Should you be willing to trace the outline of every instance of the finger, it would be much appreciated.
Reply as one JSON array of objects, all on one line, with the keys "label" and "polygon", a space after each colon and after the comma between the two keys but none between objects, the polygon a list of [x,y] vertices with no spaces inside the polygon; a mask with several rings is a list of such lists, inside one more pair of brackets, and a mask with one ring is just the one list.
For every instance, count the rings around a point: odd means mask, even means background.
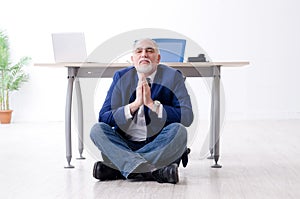
[{"label": "finger", "polygon": [[146,79],[145,73],[144,75],[143,73],[139,75],[139,79],[144,80],[142,79]]},{"label": "finger", "polygon": [[149,86],[147,81],[144,81],[143,84],[143,86]]},{"label": "finger", "polygon": [[142,77],[139,77],[139,82],[143,82],[147,80],[146,79],[143,75]]},{"label": "finger", "polygon": [[143,86],[146,82],[145,78],[144,80],[140,79],[138,83],[138,86]]},{"label": "finger", "polygon": [[151,92],[150,88],[148,84],[149,83],[145,83],[144,85],[143,83],[143,95],[146,97],[150,96]]}]

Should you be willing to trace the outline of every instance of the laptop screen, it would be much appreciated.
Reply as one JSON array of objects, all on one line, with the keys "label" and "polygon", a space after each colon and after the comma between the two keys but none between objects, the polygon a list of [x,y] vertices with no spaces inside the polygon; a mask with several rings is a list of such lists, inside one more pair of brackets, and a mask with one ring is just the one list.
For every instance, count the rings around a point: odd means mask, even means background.
[{"label": "laptop screen", "polygon": [[61,62],[85,62],[87,55],[86,49],[85,38],[84,33],[83,33],[77,32],[79,33],[53,33],[52,36],[52,41],[54,54],[54,58],[56,63]]}]

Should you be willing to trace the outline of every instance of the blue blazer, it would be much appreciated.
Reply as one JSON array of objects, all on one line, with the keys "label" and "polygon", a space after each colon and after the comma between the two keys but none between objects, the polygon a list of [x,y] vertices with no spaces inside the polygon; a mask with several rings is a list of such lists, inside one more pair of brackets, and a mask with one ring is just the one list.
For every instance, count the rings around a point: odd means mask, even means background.
[{"label": "blue blazer", "polygon": [[[163,106],[163,117],[158,119],[157,114],[146,107],[144,107],[147,129],[147,136],[151,137],[158,134],[162,129],[164,127],[172,123],[180,123],[186,126],[190,126],[193,120],[193,114],[191,101],[184,82],[184,78],[181,72],[165,65],[159,64],[157,68],[157,72],[151,86],[151,99],[160,101]],[[132,66],[118,71],[114,74],[113,81],[109,89],[103,105],[99,113],[99,122],[103,122],[115,128],[116,131],[125,137],[125,133],[133,119],[125,119],[124,106],[134,101],[136,97],[136,89],[138,82],[138,77],[137,72],[134,66]]]}]

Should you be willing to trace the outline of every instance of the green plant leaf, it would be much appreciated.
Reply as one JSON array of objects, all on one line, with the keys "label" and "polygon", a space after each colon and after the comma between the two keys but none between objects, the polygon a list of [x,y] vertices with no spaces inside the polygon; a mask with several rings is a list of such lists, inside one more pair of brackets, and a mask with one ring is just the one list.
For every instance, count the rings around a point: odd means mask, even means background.
[{"label": "green plant leaf", "polygon": [[23,83],[28,81],[29,77],[29,75],[22,68],[26,66],[30,63],[31,59],[30,57],[22,57],[16,64],[12,64],[10,60],[9,46],[8,37],[5,32],[0,30],[0,110],[5,110],[9,109],[9,93],[12,91],[18,91]]}]

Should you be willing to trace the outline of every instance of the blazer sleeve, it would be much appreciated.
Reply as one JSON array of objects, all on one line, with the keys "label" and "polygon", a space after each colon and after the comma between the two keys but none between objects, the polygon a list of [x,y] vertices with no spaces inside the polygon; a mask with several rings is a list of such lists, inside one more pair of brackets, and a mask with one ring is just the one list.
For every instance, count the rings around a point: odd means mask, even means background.
[{"label": "blazer sleeve", "polygon": [[194,116],[193,114],[191,101],[187,89],[185,85],[185,80],[180,71],[179,73],[179,70],[176,74],[174,83],[175,83],[172,91],[175,95],[172,101],[172,103],[173,104],[164,106],[164,110],[163,115],[165,114],[166,120],[167,123],[171,123],[178,122],[184,125],[185,126],[189,126],[192,124]]},{"label": "blazer sleeve", "polygon": [[110,125],[111,126],[115,126],[125,124],[127,121],[124,110],[124,105],[122,105],[122,94],[120,91],[120,87],[118,83],[119,80],[121,76],[118,72],[113,76],[113,81],[107,93],[107,95],[103,105],[99,113],[99,117],[98,120],[99,122],[103,122]]},{"label": "blazer sleeve", "polygon": [[154,113],[150,111],[150,117],[153,123],[157,124],[162,123],[166,125],[173,123],[180,123],[185,126],[189,126],[192,124],[194,117],[193,113],[192,108],[191,100],[185,85],[185,80],[180,71],[176,71],[170,84],[168,84],[168,87],[163,90],[163,93],[157,93],[157,99],[162,102],[163,106],[163,118],[158,118]]}]

